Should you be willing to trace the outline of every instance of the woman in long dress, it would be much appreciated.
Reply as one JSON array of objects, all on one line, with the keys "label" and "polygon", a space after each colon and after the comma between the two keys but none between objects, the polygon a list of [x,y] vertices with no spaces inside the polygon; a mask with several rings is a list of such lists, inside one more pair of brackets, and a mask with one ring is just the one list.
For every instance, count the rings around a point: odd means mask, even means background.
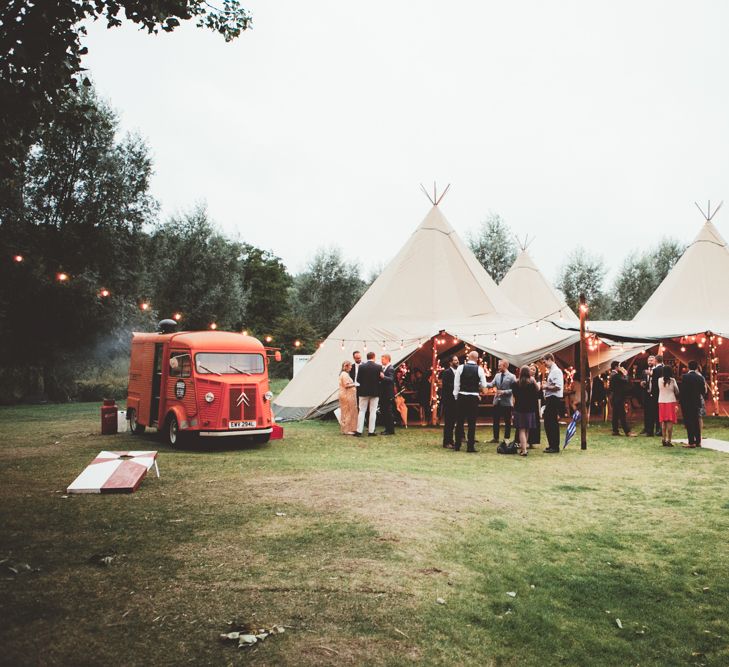
[{"label": "woman in long dress", "polygon": [[357,419],[358,415],[356,391],[356,384],[352,379],[349,374],[352,365],[350,361],[345,361],[342,365],[339,380],[339,395],[340,419],[340,425],[342,434],[349,435],[354,435],[357,427]]}]

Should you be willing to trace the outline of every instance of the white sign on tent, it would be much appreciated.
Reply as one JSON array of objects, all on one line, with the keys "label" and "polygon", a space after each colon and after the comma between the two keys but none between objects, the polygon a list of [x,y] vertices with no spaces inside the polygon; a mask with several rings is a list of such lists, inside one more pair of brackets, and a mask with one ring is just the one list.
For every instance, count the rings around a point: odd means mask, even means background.
[{"label": "white sign on tent", "polygon": [[293,377],[295,377],[298,373],[310,359],[312,355],[293,355]]}]

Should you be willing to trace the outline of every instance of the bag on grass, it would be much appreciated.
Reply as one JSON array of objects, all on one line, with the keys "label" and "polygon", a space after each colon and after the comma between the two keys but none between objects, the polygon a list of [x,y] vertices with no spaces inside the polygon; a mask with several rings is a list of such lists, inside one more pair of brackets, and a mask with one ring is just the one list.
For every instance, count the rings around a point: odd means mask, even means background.
[{"label": "bag on grass", "polygon": [[518,446],[514,443],[507,443],[503,442],[498,445],[497,450],[497,454],[516,454],[518,451]]}]

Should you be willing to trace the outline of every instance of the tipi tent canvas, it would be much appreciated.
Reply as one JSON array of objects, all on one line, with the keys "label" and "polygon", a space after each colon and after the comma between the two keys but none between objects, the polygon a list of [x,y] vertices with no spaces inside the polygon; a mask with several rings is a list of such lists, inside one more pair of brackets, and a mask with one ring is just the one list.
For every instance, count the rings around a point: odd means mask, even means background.
[{"label": "tipi tent canvas", "polygon": [[564,320],[576,323],[579,319],[557,291],[549,282],[534,263],[526,249],[522,249],[515,261],[499,285],[502,292],[528,316],[535,319]]},{"label": "tipi tent canvas", "polygon": [[278,419],[297,419],[320,415],[334,409],[337,404],[337,382],[342,360],[351,359],[353,350],[391,353],[394,363],[398,363],[442,330],[497,356],[503,356],[518,365],[537,358],[546,351],[555,351],[573,343],[578,337],[545,322],[540,328],[506,297],[458,236],[437,205],[433,207],[404,246],[306,365],[275,400],[274,407]]}]

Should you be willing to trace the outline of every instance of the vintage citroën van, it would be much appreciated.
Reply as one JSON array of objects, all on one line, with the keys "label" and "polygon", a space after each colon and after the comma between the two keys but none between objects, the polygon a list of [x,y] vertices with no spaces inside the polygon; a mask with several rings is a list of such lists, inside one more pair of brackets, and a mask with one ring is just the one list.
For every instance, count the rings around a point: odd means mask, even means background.
[{"label": "vintage citro\u00ebn van", "polygon": [[208,331],[169,333],[176,323],[164,320],[160,325],[162,333],[133,333],[127,404],[127,416],[132,434],[141,434],[148,426],[158,428],[170,445],[180,444],[181,439],[195,435],[202,437],[248,436],[259,442],[269,441],[273,423],[267,367],[269,353],[278,360],[280,353],[264,346],[257,338],[232,332]]}]

